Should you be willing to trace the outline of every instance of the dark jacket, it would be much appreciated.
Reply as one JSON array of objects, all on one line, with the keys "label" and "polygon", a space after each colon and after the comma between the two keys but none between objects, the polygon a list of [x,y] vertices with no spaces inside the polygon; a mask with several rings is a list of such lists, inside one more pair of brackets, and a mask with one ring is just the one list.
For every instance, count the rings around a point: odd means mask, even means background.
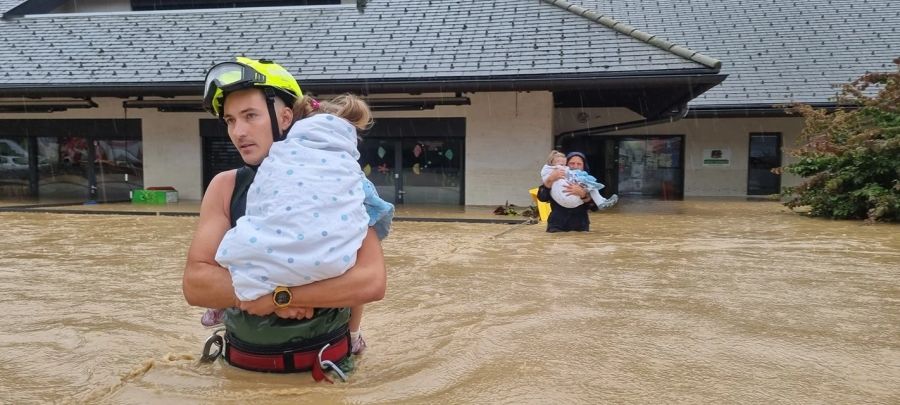
[{"label": "dark jacket", "polygon": [[547,232],[584,231],[589,231],[590,221],[588,215],[588,210],[596,211],[597,207],[592,200],[574,208],[567,208],[560,205],[551,197],[550,190],[542,184],[539,188],[537,195],[538,200],[550,203],[552,209],[547,222]]}]

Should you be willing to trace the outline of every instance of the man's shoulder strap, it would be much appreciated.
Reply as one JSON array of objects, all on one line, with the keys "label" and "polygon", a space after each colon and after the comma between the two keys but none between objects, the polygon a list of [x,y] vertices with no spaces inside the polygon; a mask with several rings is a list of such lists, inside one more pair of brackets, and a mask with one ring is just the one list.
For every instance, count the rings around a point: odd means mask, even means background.
[{"label": "man's shoulder strap", "polygon": [[236,226],[236,221],[245,214],[246,208],[246,199],[249,188],[252,183],[256,173],[255,169],[247,166],[243,166],[237,170],[236,174],[235,185],[232,195],[230,208],[231,218],[230,217],[232,227]]}]

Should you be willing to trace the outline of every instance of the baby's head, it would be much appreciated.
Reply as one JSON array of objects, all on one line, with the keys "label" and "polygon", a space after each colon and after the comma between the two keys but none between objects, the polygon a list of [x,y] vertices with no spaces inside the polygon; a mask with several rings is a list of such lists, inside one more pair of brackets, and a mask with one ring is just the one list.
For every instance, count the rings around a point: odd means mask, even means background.
[{"label": "baby's head", "polygon": [[293,108],[295,119],[301,119],[309,117],[318,113],[326,113],[334,115],[344,119],[348,121],[359,130],[367,130],[372,127],[373,121],[371,110],[367,103],[357,96],[347,93],[335,97],[329,101],[319,101],[307,95],[303,97],[295,103]]},{"label": "baby's head", "polygon": [[566,158],[564,154],[558,151],[552,150],[547,159],[547,165],[554,166],[566,166]]}]

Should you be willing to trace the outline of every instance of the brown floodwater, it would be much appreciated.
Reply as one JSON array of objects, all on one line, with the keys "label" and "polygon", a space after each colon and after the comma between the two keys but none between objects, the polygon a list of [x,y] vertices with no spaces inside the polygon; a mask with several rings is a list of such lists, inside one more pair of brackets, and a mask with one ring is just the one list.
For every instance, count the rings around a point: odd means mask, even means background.
[{"label": "brown floodwater", "polygon": [[899,403],[900,391],[900,227],[814,219],[791,214],[776,203],[729,200],[690,200],[681,202],[625,201],[613,210],[593,215],[591,233],[546,234],[543,225],[514,225],[398,222],[384,246],[389,272],[387,297],[367,307],[363,327],[369,346],[347,383],[315,384],[309,374],[283,375],[260,374],[198,361],[201,345],[210,332],[198,323],[203,310],[186,305],[180,287],[184,257],[197,218],[23,213],[0,213],[5,235],[0,255],[0,403],[38,403],[185,404],[198,403],[756,403]]}]

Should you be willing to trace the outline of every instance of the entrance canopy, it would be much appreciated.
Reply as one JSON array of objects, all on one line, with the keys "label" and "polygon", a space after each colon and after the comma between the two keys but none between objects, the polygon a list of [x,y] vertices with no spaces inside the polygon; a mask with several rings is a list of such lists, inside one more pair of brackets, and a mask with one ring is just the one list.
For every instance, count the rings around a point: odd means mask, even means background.
[{"label": "entrance canopy", "polygon": [[567,86],[561,86],[560,90],[554,92],[555,107],[566,108],[614,107],[625,107],[641,115],[648,121],[677,111],[688,102],[723,81],[726,75],[698,75],[684,74],[682,75],[621,77],[597,80],[590,85],[572,89]]}]

